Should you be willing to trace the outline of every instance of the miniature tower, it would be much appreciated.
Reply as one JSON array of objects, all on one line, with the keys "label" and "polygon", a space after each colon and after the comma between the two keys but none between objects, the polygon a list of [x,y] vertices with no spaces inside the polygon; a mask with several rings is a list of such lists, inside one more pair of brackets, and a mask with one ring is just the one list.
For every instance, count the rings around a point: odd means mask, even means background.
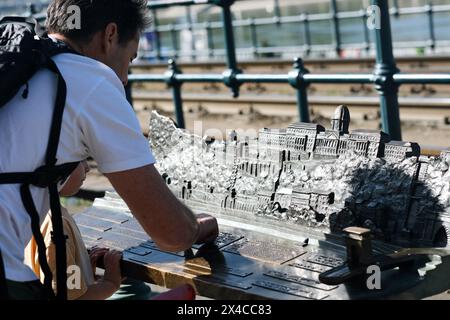
[{"label": "miniature tower", "polygon": [[342,106],[337,107],[334,114],[333,118],[331,121],[331,129],[335,131],[339,131],[342,134],[349,134],[350,114],[348,107],[344,105],[340,105]]},{"label": "miniature tower", "polygon": [[232,130],[229,135],[229,140],[232,141],[237,141],[237,132],[234,130]]}]

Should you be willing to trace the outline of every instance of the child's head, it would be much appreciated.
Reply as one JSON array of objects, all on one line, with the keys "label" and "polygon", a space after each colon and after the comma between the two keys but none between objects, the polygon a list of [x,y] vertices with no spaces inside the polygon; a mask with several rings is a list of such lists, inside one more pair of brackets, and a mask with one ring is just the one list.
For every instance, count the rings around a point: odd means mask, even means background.
[{"label": "child's head", "polygon": [[89,166],[86,160],[84,160],[79,163],[79,164],[69,177],[63,186],[60,191],[60,195],[63,196],[71,196],[77,193],[81,187],[86,177],[86,175],[89,171]]}]

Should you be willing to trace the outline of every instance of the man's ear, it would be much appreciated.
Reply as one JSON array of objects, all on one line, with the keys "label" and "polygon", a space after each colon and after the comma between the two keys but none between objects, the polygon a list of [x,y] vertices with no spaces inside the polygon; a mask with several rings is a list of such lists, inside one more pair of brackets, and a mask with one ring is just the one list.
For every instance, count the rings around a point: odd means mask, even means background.
[{"label": "man's ear", "polygon": [[117,45],[117,44],[119,40],[118,28],[116,23],[109,23],[106,27],[104,31],[103,38],[104,36],[103,42],[105,53],[108,54],[111,49],[112,48]]}]

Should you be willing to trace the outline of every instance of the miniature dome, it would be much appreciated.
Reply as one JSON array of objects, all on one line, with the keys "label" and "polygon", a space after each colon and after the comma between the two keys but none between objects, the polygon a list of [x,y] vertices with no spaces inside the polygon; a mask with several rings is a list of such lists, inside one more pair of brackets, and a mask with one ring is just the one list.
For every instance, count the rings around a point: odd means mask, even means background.
[{"label": "miniature dome", "polygon": [[333,119],[331,121],[331,126],[332,130],[338,131],[343,134],[348,133],[349,126],[350,120],[350,113],[348,107],[344,105],[341,105],[336,108]]}]

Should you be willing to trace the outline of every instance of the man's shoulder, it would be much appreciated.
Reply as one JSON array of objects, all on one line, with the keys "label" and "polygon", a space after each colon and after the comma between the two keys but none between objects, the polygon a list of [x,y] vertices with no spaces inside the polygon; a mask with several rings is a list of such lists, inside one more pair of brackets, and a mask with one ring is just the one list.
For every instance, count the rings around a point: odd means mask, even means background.
[{"label": "man's shoulder", "polygon": [[116,74],[111,68],[99,61],[85,56],[67,53],[57,55],[53,58],[60,70],[68,86],[74,86],[79,87],[83,92],[87,88],[93,88],[101,83],[105,83],[110,87],[114,87],[120,90],[122,89],[122,85]]}]

